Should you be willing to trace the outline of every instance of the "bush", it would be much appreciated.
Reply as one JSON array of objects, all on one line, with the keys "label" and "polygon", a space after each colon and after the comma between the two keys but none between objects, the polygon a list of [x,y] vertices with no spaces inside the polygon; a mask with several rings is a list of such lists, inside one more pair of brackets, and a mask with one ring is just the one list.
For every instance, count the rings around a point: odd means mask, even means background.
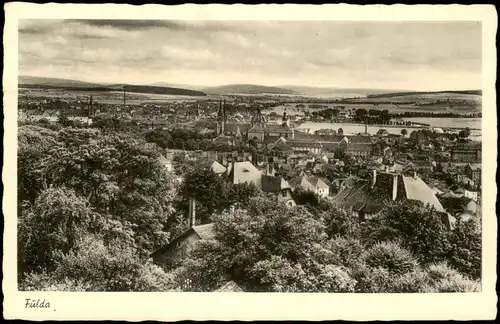
[{"label": "bush", "polygon": [[451,268],[445,263],[439,263],[437,264],[432,264],[428,266],[427,271],[432,284],[432,286],[435,292],[478,292],[482,290],[479,283],[466,278],[456,270]]},{"label": "bush", "polygon": [[332,252],[332,259],[336,260],[335,264],[347,267],[354,267],[360,262],[360,258],[363,253],[365,249],[359,240],[355,239],[338,237],[327,242],[325,246],[328,250]]},{"label": "bush", "polygon": [[364,262],[371,268],[381,268],[386,270],[392,274],[404,274],[413,271],[417,268],[418,264],[416,260],[409,251],[400,247],[397,243],[391,242],[384,242],[376,244],[364,253],[361,257]]}]

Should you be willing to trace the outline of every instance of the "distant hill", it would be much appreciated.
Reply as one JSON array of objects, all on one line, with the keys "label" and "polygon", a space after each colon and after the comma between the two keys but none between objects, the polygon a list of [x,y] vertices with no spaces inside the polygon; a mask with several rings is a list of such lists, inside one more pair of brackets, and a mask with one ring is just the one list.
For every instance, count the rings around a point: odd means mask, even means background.
[{"label": "distant hill", "polygon": [[232,84],[226,85],[206,88],[201,90],[207,93],[224,94],[299,94],[291,89],[287,89],[276,87],[264,86],[260,85],[244,84]]},{"label": "distant hill", "polygon": [[19,86],[29,88],[59,89],[71,91],[120,91],[124,90],[128,92],[137,93],[162,94],[167,95],[198,96],[206,96],[205,92],[180,88],[140,85],[118,84],[101,84],[85,82],[74,80],[55,78],[36,77],[28,76],[20,76],[18,80]]},{"label": "distant hill", "polygon": [[206,88],[208,87],[204,86],[197,86],[184,84],[180,84],[165,82],[157,82],[152,84],[151,85],[151,86],[170,87],[175,88],[179,88],[191,90],[201,91]]},{"label": "distant hill", "polygon": [[299,86],[295,85],[286,85],[284,86],[280,86],[280,88],[288,89],[300,94],[309,95],[328,95],[359,94],[361,95],[376,94],[391,93],[399,90],[386,89],[380,90],[382,89],[357,88],[347,88],[325,87]]},{"label": "distant hill", "polygon": [[178,88],[166,87],[154,86],[132,85],[125,85],[123,89],[128,92],[145,93],[157,94],[172,95],[195,96],[207,96],[204,92],[192,90]]},{"label": "distant hill", "polygon": [[96,87],[100,87],[104,85],[100,84],[75,80],[59,78],[38,77],[32,76],[18,76],[18,85],[36,85],[51,86],[58,87],[56,86],[75,87],[87,88]]},{"label": "distant hill", "polygon": [[371,98],[388,98],[406,96],[413,96],[434,95],[440,95],[438,94],[446,95],[450,94],[461,95],[475,95],[482,96],[482,90],[452,90],[450,91],[444,91],[422,92],[399,92],[376,94],[371,94],[366,97]]}]

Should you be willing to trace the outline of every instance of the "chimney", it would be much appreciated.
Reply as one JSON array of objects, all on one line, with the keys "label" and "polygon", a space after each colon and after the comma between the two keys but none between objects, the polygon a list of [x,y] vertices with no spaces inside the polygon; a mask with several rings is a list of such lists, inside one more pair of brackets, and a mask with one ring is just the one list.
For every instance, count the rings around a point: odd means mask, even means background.
[{"label": "chimney", "polygon": [[376,170],[372,170],[372,187],[374,187],[376,183],[377,172]]},{"label": "chimney", "polygon": [[196,201],[192,196],[189,200],[188,205],[189,203],[189,213],[188,218],[189,216],[188,223],[189,228],[193,228],[191,227],[195,226],[196,216],[196,211],[195,213],[196,205]]},{"label": "chimney", "polygon": [[398,179],[398,175],[394,174],[396,175],[393,175],[393,179],[392,194],[392,200],[395,201],[397,197],[397,189]]}]

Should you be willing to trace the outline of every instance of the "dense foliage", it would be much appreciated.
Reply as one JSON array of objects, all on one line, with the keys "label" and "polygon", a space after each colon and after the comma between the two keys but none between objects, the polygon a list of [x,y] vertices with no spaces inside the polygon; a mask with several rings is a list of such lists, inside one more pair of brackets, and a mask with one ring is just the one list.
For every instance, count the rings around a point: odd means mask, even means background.
[{"label": "dense foliage", "polygon": [[[338,207],[329,198],[322,198],[310,191],[296,190],[292,195],[298,207],[285,207],[274,194],[265,194],[254,185],[229,183],[225,174],[217,175],[210,170],[210,162],[190,162],[179,154],[174,160],[174,172],[169,172],[160,161],[160,150],[180,137],[190,138],[190,134],[156,130],[141,134],[133,130],[116,133],[112,121],[103,121],[95,127],[48,127],[26,125],[19,127],[18,166],[18,247],[19,289],[26,290],[94,291],[212,291],[231,279],[247,291],[286,292],[457,292],[478,291],[481,274],[481,231],[479,218],[459,219],[451,230],[443,224],[443,214],[418,202],[406,201],[388,204],[378,217],[361,222],[349,212]],[[214,238],[199,240],[192,247],[186,259],[173,269],[151,263],[149,255],[186,230],[189,198],[196,199],[197,224],[213,223]],[[194,135],[190,139],[203,141],[207,135]],[[156,143],[156,147],[146,145],[146,141]]]},{"label": "dense foliage", "polygon": [[[174,217],[173,202],[175,187],[171,176],[158,161],[158,152],[145,148],[144,143],[129,136],[115,133],[103,134],[99,130],[65,128],[56,133],[35,127],[22,127],[19,131],[19,233],[18,240],[20,277],[35,278],[37,274],[46,273],[57,275],[61,263],[71,255],[77,259],[83,253],[92,253],[81,242],[90,234],[103,241],[103,257],[111,256],[103,261],[114,262],[113,258],[121,258],[123,262],[133,262],[124,254],[113,254],[113,249],[120,245],[134,255],[138,266],[143,267],[149,253],[167,243],[174,226],[168,221]],[[103,290],[126,289],[114,286],[109,282],[102,282]],[[77,279],[68,274],[62,281]]]}]

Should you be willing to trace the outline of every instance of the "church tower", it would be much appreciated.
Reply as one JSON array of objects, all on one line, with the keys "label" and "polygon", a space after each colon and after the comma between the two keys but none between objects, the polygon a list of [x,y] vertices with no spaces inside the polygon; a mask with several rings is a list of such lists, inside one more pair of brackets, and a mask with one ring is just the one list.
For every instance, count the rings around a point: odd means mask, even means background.
[{"label": "church tower", "polygon": [[226,117],[225,106],[225,100],[223,106],[222,99],[219,103],[219,110],[217,116],[217,136],[223,136],[225,132]]},{"label": "church tower", "polygon": [[282,121],[282,125],[285,126],[289,127],[290,126],[289,123],[289,119],[287,115],[286,114],[286,108],[283,113]]},{"label": "church tower", "polygon": [[252,127],[257,126],[263,129],[266,127],[266,123],[267,121],[265,117],[262,113],[260,109],[257,109],[256,113],[253,116],[251,120],[251,125]]}]

